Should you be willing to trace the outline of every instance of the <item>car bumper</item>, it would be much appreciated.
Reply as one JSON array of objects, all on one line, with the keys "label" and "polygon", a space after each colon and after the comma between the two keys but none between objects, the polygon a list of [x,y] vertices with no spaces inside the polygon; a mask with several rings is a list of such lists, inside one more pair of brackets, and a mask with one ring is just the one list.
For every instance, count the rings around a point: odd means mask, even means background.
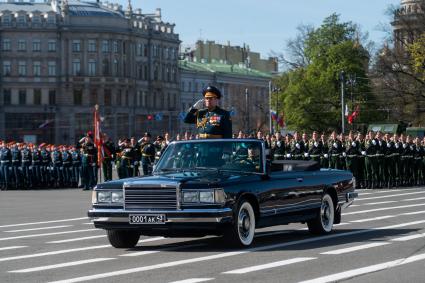
[{"label": "car bumper", "polygon": [[358,197],[358,193],[356,192],[347,192],[345,195],[345,199],[344,201],[340,203],[341,209],[344,209],[348,207],[353,203],[354,199]]},{"label": "car bumper", "polygon": [[[116,230],[137,230],[146,235],[169,235],[182,234],[187,235],[204,234],[218,234],[213,232],[221,229],[221,227],[232,222],[232,210],[229,208],[222,208],[220,209],[197,209],[169,210],[156,211],[138,210],[110,209],[93,209],[88,212],[88,216],[93,222],[96,228]],[[129,216],[132,214],[164,214],[166,217],[165,223],[159,224],[129,224]]]}]

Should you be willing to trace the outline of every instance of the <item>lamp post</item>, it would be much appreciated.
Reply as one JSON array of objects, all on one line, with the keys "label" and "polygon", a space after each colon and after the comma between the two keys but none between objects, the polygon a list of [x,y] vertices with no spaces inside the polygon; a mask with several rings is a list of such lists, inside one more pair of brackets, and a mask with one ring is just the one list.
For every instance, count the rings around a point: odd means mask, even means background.
[{"label": "lamp post", "polygon": [[249,131],[249,119],[248,102],[248,88],[246,88],[245,91],[245,110],[246,116],[245,114],[246,121],[245,126],[246,124],[246,133],[250,132]]},{"label": "lamp post", "polygon": [[[354,98],[353,94],[354,90],[354,86],[355,86],[357,82],[356,81],[357,79],[356,74],[350,74],[349,73],[347,82],[350,86],[350,91],[351,103],[351,107],[352,113],[354,110]],[[354,125],[352,122],[352,130],[354,130]]]},{"label": "lamp post", "polygon": [[341,88],[341,120],[342,134],[344,134],[345,130],[345,121],[344,104],[344,100],[345,82],[345,72],[343,71],[342,70],[340,74]]}]

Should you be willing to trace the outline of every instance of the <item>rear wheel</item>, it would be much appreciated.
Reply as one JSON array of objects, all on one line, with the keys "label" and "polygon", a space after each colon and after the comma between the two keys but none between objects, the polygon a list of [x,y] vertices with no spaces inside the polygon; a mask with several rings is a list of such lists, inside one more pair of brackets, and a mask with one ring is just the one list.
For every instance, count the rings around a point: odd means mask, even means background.
[{"label": "rear wheel", "polygon": [[107,230],[107,233],[108,239],[111,245],[116,248],[132,248],[136,246],[138,242],[140,237],[140,233],[136,231],[132,231],[112,230]]},{"label": "rear wheel", "polygon": [[322,198],[321,205],[315,218],[307,222],[308,228],[311,233],[316,234],[326,234],[332,232],[335,217],[335,213],[334,204],[332,198],[329,194],[325,193]]},{"label": "rear wheel", "polygon": [[253,241],[255,233],[255,227],[256,223],[254,210],[250,202],[244,199],[242,199],[239,204],[234,216],[234,222],[230,228],[224,232],[224,239],[226,243],[232,245],[232,246],[247,247],[251,245]]}]

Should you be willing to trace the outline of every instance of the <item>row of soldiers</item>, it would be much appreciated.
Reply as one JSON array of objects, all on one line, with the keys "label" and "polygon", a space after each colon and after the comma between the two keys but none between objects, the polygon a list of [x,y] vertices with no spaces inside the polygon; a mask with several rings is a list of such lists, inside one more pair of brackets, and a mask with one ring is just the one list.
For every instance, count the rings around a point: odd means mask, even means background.
[{"label": "row of soldiers", "polygon": [[425,139],[413,138],[409,135],[385,134],[378,132],[369,132],[365,135],[351,132],[347,136],[333,132],[328,139],[324,134],[320,135],[314,131],[310,139],[306,134],[299,135],[296,131],[293,136],[289,135],[283,137],[279,132],[267,139],[261,136],[256,137],[265,139],[267,144],[271,149],[273,158],[279,160],[287,159],[294,160],[313,160],[318,162],[322,168],[328,168],[350,170],[355,178],[357,187],[368,188],[374,188],[423,185],[425,181]]}]

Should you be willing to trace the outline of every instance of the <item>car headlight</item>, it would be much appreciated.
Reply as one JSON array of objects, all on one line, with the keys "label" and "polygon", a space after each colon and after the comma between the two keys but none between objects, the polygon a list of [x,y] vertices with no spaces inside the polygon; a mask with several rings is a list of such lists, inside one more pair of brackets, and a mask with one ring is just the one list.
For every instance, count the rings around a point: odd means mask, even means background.
[{"label": "car headlight", "polygon": [[92,199],[92,203],[95,204],[95,203],[102,204],[116,204],[123,203],[124,200],[122,191],[113,191],[102,190],[98,191],[93,191]]},{"label": "car headlight", "polygon": [[112,192],[111,195],[111,202],[114,203],[122,203],[123,201],[123,192],[121,191],[115,191],[117,192]]},{"label": "car headlight", "polygon": [[99,203],[109,203],[111,202],[111,198],[112,192],[110,191],[98,191],[97,194],[97,199]]},{"label": "car headlight", "polygon": [[223,189],[212,189],[210,190],[192,190],[184,191],[183,189],[182,196],[182,202],[185,203],[189,203],[191,204],[196,203],[217,204],[224,204],[226,199],[226,196]]},{"label": "car headlight", "polygon": [[187,192],[183,192],[183,202],[186,203],[198,203],[199,201],[199,192],[197,191],[185,191]]},{"label": "car headlight", "polygon": [[199,196],[199,202],[204,203],[214,203],[214,191],[200,191]]}]

